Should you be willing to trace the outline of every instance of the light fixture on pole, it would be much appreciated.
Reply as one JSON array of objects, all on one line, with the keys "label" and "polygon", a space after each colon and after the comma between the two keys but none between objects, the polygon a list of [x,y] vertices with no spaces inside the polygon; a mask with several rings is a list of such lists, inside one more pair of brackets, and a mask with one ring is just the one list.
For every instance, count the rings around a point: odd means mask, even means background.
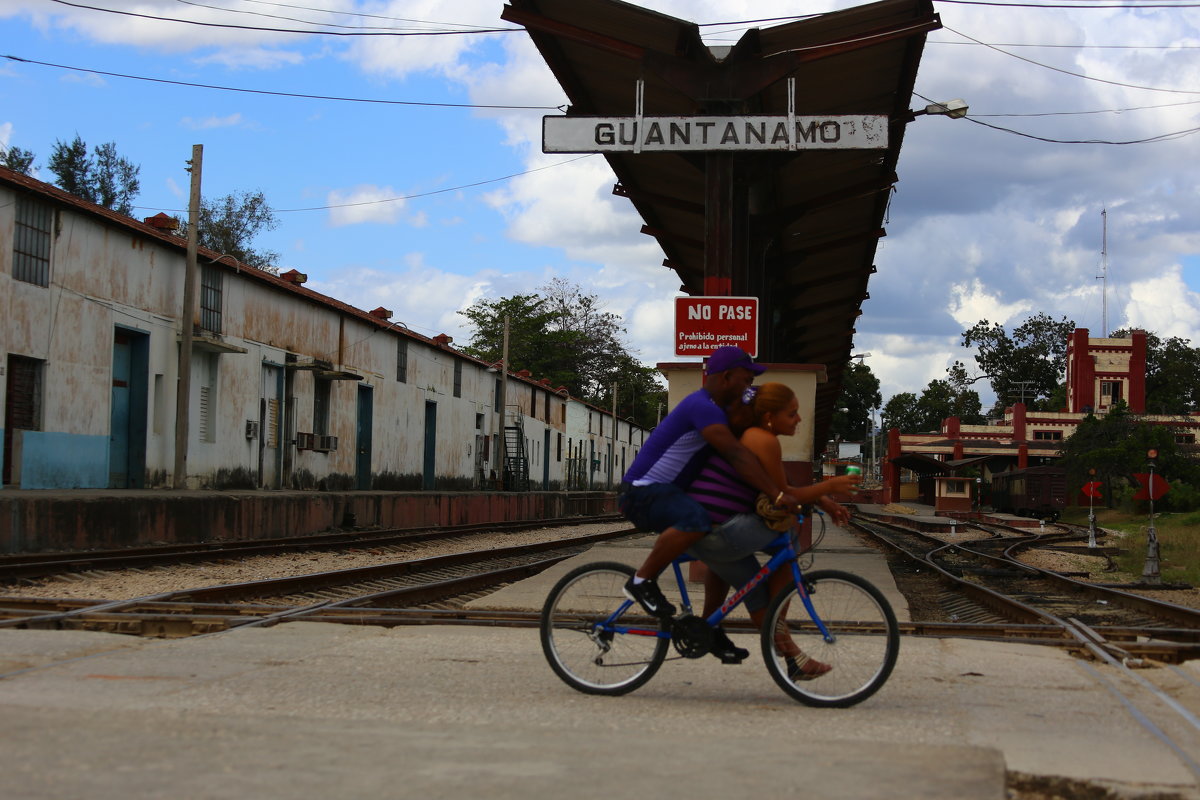
[{"label": "light fixture on pole", "polygon": [[911,112],[914,117],[924,115],[943,115],[953,119],[962,118],[966,116],[969,108],[967,103],[961,99],[948,100],[950,101],[933,103],[929,104],[923,109],[916,110]]}]

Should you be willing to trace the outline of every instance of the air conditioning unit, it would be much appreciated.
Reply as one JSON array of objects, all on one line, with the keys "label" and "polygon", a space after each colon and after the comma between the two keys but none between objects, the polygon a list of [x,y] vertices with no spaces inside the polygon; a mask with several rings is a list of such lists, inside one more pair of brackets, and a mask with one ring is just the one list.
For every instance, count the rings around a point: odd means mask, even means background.
[{"label": "air conditioning unit", "polygon": [[245,438],[248,440],[253,440],[259,437],[259,422],[254,420],[247,420],[245,426]]},{"label": "air conditioning unit", "polygon": [[334,436],[319,436],[316,449],[327,451],[336,451],[338,448],[338,437]]},{"label": "air conditioning unit", "polygon": [[296,448],[302,450],[310,449],[315,449],[317,436],[311,433],[302,433],[298,432],[296,435]]}]

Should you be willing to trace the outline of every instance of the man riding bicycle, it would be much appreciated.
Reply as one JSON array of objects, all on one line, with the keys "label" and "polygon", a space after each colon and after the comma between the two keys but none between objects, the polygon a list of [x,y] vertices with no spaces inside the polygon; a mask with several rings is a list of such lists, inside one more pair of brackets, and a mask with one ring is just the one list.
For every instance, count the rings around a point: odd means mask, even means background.
[{"label": "man riding bicycle", "polygon": [[[675,615],[675,607],[664,597],[655,580],[660,572],[713,529],[708,512],[684,491],[708,457],[710,447],[716,450],[746,483],[773,499],[774,504],[796,512],[800,503],[764,469],[758,458],[737,440],[729,426],[725,410],[752,385],[754,378],[767,370],[735,345],[717,348],[705,363],[703,387],[685,398],[656,426],[623,478],[617,503],[624,516],[641,529],[661,532],[645,561],[625,586],[625,594],[654,616],[667,620]],[[714,650],[721,658],[721,652],[736,649],[719,628]]]}]

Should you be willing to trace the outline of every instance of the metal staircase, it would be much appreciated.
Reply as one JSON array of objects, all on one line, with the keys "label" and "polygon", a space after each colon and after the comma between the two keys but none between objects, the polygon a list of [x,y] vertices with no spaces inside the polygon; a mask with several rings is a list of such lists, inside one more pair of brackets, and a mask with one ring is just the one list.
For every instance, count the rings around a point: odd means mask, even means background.
[{"label": "metal staircase", "polygon": [[529,472],[529,464],[525,446],[524,432],[518,415],[518,425],[505,426],[505,483],[504,488],[511,491],[528,491],[530,487]]}]

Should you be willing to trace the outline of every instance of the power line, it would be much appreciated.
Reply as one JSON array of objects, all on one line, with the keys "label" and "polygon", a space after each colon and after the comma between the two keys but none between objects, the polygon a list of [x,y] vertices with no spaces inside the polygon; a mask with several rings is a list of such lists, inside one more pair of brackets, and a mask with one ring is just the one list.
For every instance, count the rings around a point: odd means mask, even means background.
[{"label": "power line", "polygon": [[1173,44],[1169,45],[1114,45],[1092,44],[1051,44],[1029,43],[995,43],[985,44],[972,41],[965,42],[957,41],[931,40],[926,43],[932,45],[978,46],[1017,47],[1022,48],[1091,49],[1136,50],[1183,50],[1200,49],[1200,45]]},{"label": "power line", "polygon": [[198,88],[265,95],[346,102],[429,107],[521,110],[551,110],[564,111],[564,106],[527,106],[448,103],[360,98],[318,95],[215,85],[133,75],[33,60],[3,53],[0,57],[13,61],[112,77]]},{"label": "power line", "polygon": [[1200,104],[1200,100],[1144,106],[1115,109],[1106,109],[1083,111],[1038,112],[1016,113],[970,114],[973,118],[988,117],[1035,117],[1058,116],[1073,116],[1103,114],[1117,114],[1134,111],[1158,109]]},{"label": "power line", "polygon": [[1048,143],[1122,145],[1142,144],[1176,139],[1192,135],[1200,131],[1200,127],[1149,137],[1143,139],[1122,141],[1100,140],[1074,140],[1056,139],[1038,136],[983,122],[968,116],[966,119],[976,124],[996,130]]},{"label": "power line", "polygon": [[[1170,140],[1187,136],[1200,132],[1200,128],[1196,128],[1134,140],[1121,141],[1101,140],[1068,140],[1043,137],[983,122],[969,114],[965,119],[981,126],[1031,139],[1050,143],[1073,144],[1091,144],[1122,145],[1139,144]],[[914,91],[913,95],[929,103],[935,102]]]},{"label": "power line", "polygon": [[1171,89],[1138,85],[1098,78],[1052,66],[1003,50],[996,46],[981,41],[947,26],[943,26],[946,30],[978,44],[1015,59],[1037,66],[1074,77],[1120,87],[1159,92],[1181,94],[1200,95],[1200,91],[1194,90]]},{"label": "power line", "polygon": [[[366,206],[410,200],[506,181],[516,177],[562,166],[586,158],[590,158],[597,154],[586,154],[571,159],[495,178],[482,180],[462,185],[427,192],[369,201],[312,207],[281,209],[272,209],[272,213],[284,213],[317,211]],[[134,205],[135,209],[164,211],[162,207]],[[176,213],[186,213],[185,209],[164,209]]]},{"label": "power line", "polygon": [[1160,8],[1187,8],[1200,7],[1198,3],[1119,3],[1113,4],[1093,3],[1030,3],[996,2],[988,0],[939,0],[939,2],[956,4],[979,5],[997,7],[1030,8],[1060,8],[1083,9],[1120,9],[1124,8],[1135,9]]},{"label": "power line", "polygon": [[[336,23],[322,23],[297,18],[254,11],[236,9],[187,0],[175,0],[175,2],[186,5],[234,14],[238,14],[262,17],[312,25],[325,25],[329,27],[359,30],[401,30],[396,28],[375,28],[358,25],[348,25]],[[340,16],[369,16],[375,18],[422,25],[437,25],[457,27],[467,29],[461,32],[470,32],[484,26],[474,25],[463,25],[411,19],[386,17],[374,15],[362,15],[326,9],[316,9],[291,6],[302,10],[317,11],[322,11]]]},{"label": "power line", "polygon": [[216,28],[295,34],[353,37],[368,36],[393,36],[398,37],[504,33],[519,32],[524,28],[482,28],[442,31],[396,31],[391,29],[375,31],[351,31],[307,30],[237,25],[143,14],[70,2],[66,0],[50,0],[53,2],[70,7],[138,18]]}]

